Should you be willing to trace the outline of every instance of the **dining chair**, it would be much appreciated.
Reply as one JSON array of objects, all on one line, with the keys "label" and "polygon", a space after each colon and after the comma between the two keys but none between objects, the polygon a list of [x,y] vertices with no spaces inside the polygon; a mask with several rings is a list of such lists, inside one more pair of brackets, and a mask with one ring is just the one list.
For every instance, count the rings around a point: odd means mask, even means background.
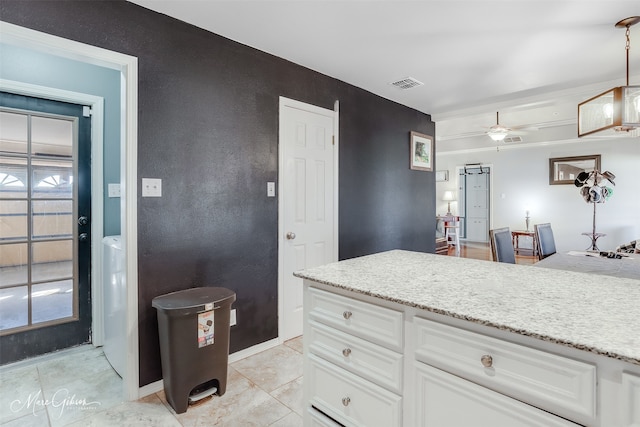
[{"label": "dining chair", "polygon": [[534,224],[534,237],[535,241],[534,244],[537,245],[539,261],[547,257],[556,253],[556,249],[555,242],[552,229],[550,223],[545,223],[541,224]]},{"label": "dining chair", "polygon": [[509,227],[505,227],[503,228],[493,229],[489,230],[491,250],[494,261],[499,262],[516,264],[512,236]]},{"label": "dining chair", "polygon": [[445,232],[445,236],[448,245],[455,245],[455,252],[456,256],[460,256],[460,218],[456,216],[444,216],[443,219]]}]

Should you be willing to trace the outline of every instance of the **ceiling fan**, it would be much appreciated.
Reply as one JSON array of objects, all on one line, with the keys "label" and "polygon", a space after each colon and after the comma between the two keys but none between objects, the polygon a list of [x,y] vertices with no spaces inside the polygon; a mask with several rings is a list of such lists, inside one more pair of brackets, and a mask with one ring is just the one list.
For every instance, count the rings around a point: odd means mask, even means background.
[{"label": "ceiling fan", "polygon": [[537,128],[530,126],[520,127],[516,127],[510,128],[500,124],[499,121],[499,112],[496,112],[496,125],[491,126],[486,133],[493,141],[499,142],[504,140],[507,135],[512,134],[522,134],[521,130],[537,130]]}]

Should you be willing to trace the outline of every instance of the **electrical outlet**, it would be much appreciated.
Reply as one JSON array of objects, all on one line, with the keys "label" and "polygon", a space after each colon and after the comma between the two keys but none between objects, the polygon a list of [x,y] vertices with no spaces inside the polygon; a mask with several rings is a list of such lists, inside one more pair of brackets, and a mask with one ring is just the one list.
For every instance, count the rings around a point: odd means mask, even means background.
[{"label": "electrical outlet", "polygon": [[160,179],[142,178],[142,197],[162,197],[162,180]]},{"label": "electrical outlet", "polygon": [[230,313],[230,326],[235,326],[237,322],[236,313],[236,309],[232,309]]}]

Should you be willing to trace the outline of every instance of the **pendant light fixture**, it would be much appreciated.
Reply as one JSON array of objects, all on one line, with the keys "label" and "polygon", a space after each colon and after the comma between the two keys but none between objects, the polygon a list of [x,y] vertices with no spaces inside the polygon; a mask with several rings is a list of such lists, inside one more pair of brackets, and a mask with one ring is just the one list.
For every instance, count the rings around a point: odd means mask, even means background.
[{"label": "pendant light fixture", "polygon": [[640,16],[634,16],[622,20],[614,25],[618,28],[626,28],[626,86],[616,87],[578,104],[578,138],[605,130],[612,129],[618,132],[627,132],[640,127],[640,86],[629,86],[629,79],[630,27],[640,22]]}]

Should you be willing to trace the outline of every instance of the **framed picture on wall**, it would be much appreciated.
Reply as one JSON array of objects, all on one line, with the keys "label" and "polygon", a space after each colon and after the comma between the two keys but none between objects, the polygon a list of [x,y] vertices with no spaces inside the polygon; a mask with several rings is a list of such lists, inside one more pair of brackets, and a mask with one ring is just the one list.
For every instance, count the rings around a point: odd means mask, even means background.
[{"label": "framed picture on wall", "polygon": [[434,140],[432,136],[427,135],[412,131],[410,134],[410,153],[411,157],[410,164],[410,169],[414,170],[429,171],[433,171],[434,151]]}]

